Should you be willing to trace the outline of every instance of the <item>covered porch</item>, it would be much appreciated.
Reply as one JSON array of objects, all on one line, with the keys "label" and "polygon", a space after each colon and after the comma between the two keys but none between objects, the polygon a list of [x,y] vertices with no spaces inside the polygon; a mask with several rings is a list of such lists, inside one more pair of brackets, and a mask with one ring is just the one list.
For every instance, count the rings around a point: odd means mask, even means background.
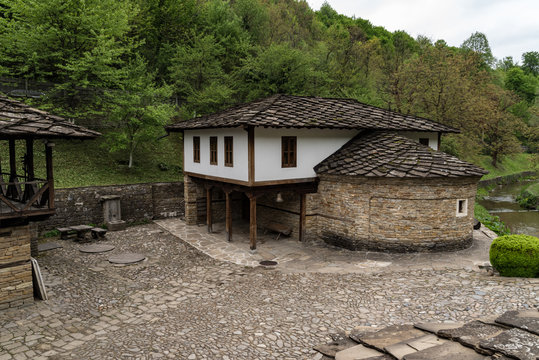
[{"label": "covered porch", "polygon": [[[33,218],[46,217],[54,214],[54,187],[52,153],[54,143],[44,140],[45,162],[44,170],[39,168],[46,178],[37,178],[34,157],[34,138],[0,139],[0,143],[7,146],[9,153],[8,159],[0,158],[0,223],[19,218]],[[24,148],[25,152],[21,155],[16,153],[19,148]]]},{"label": "covered porch", "polygon": [[[186,222],[191,225],[205,223],[208,233],[213,233],[217,222],[222,219],[225,236],[228,242],[234,241],[235,226],[243,222],[248,223],[249,235],[249,248],[253,251],[257,249],[258,233],[259,228],[270,229],[268,222],[268,214],[277,211],[285,214],[283,227],[291,228],[294,237],[301,242],[305,241],[307,206],[307,194],[316,193],[318,181],[294,183],[284,183],[260,186],[248,186],[194,176],[185,175]],[[283,194],[292,194],[293,199],[290,206],[278,207],[267,199],[274,198],[278,204],[282,202]],[[274,226],[279,223],[277,219],[273,221]],[[262,209],[263,214],[259,214]]]}]

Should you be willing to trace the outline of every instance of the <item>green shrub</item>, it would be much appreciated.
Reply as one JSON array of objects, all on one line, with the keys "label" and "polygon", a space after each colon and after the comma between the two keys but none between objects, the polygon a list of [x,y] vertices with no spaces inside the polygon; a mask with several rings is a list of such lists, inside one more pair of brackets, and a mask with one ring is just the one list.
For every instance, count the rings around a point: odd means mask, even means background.
[{"label": "green shrub", "polygon": [[490,214],[484,207],[475,202],[474,213],[475,218],[488,228],[493,231],[499,236],[511,234],[510,230],[504,222],[497,216]]},{"label": "green shrub", "polygon": [[528,277],[530,278],[539,277],[539,238],[527,235],[506,235],[495,238],[491,245],[489,255],[490,261],[492,265],[502,276],[523,277]]}]

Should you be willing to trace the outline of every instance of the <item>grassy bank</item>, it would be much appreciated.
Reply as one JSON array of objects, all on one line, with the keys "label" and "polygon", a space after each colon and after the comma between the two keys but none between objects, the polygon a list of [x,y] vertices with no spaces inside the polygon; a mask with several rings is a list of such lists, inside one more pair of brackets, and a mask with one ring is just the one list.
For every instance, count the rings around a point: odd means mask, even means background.
[{"label": "grassy bank", "polygon": [[497,234],[501,236],[502,235],[506,235],[511,233],[509,228],[501,221],[499,217],[491,214],[487,210],[487,209],[475,202],[474,214],[475,218],[488,228],[493,231]]},{"label": "grassy bank", "polygon": [[501,176],[505,176],[522,172],[534,170],[533,154],[520,153],[504,157],[497,167],[492,166],[492,158],[489,156],[480,156],[475,163],[490,172],[481,179],[485,180]]},{"label": "grassy bank", "polygon": [[[110,153],[102,138],[84,141],[71,141],[61,140],[55,141],[53,154],[55,185],[58,188],[67,188],[83,186],[123,184],[154,182],[182,181],[182,162],[180,148],[180,141],[176,134],[169,137],[140,145],[134,156],[135,164],[130,170],[127,165],[128,154],[124,153]],[[36,142],[34,146],[36,174],[37,178],[45,178],[45,164],[44,147],[41,142]],[[25,154],[24,141],[17,141],[17,159],[19,167],[18,173],[23,175],[21,157]],[[9,165],[7,143],[1,145],[0,154],[4,171]]]}]

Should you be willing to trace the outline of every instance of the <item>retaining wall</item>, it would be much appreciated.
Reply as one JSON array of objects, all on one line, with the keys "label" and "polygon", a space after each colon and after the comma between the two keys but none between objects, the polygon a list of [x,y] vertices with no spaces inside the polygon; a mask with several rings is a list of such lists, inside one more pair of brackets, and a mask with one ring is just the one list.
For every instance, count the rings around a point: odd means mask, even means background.
[{"label": "retaining wall", "polygon": [[56,214],[48,219],[38,224],[40,233],[59,227],[87,224],[104,224],[103,207],[101,197],[107,195],[120,195],[122,221],[132,223],[170,217],[184,217],[184,185],[182,181],[173,183],[151,183],[124,185],[85,187],[64,189],[55,189],[55,200]]}]

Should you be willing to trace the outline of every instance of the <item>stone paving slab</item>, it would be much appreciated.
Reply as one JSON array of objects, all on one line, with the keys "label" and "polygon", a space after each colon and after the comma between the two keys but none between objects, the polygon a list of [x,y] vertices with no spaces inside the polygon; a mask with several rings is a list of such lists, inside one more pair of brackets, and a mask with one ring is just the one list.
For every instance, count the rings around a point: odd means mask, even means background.
[{"label": "stone paving slab", "polygon": [[408,340],[417,338],[426,334],[422,331],[417,329],[412,325],[393,325],[375,332],[366,332],[362,330],[352,330],[350,336],[353,340],[375,348],[380,351],[384,351],[385,347],[392,345]]},{"label": "stone paving slab", "polygon": [[333,341],[327,344],[319,345],[313,349],[321,353],[326,356],[335,357],[336,353],[359,344],[352,340],[343,332],[338,332],[340,333],[331,334]]},{"label": "stone paving slab", "polygon": [[38,251],[41,252],[47,251],[59,248],[62,248],[62,246],[54,242],[49,242],[45,243],[42,243],[38,244]]},{"label": "stone paving slab", "polygon": [[536,360],[539,356],[539,336],[517,328],[512,328],[514,329],[507,330],[487,340],[484,340],[479,343],[481,347],[489,350],[499,352],[507,356],[522,360]]},{"label": "stone paving slab", "polygon": [[136,253],[122,253],[109,257],[108,260],[109,262],[115,264],[131,264],[140,262],[146,259],[144,255]]},{"label": "stone paving slab", "polygon": [[417,323],[413,326],[421,330],[436,334],[441,330],[445,330],[459,328],[463,326],[464,325],[463,321],[458,323]]},{"label": "stone paving slab", "polygon": [[502,324],[507,325],[525,330],[537,335],[539,335],[539,310],[531,310],[527,311],[510,311],[505,313],[501,316],[496,318],[495,322]]},{"label": "stone paving slab", "polygon": [[417,351],[421,351],[432,347],[439,346],[446,342],[446,340],[441,339],[434,335],[430,334],[429,335],[425,335],[421,337],[407,341],[406,343]]},{"label": "stone paving slab", "polygon": [[79,251],[83,253],[100,253],[107,252],[111,251],[115,249],[115,245],[103,244],[90,244],[88,245],[80,246]]},{"label": "stone paving slab", "polygon": [[178,237],[198,250],[214,259],[244,266],[257,267],[262,260],[273,260],[278,262],[276,268],[281,271],[292,272],[353,273],[382,272],[391,267],[393,271],[397,270],[408,271],[412,269],[445,269],[466,268],[486,272],[478,267],[488,261],[488,250],[495,234],[490,233],[485,227],[474,231],[474,241],[471,247],[464,250],[447,253],[435,253],[393,254],[359,251],[353,251],[332,247],[322,242],[313,242],[303,243],[291,238],[282,238],[277,241],[269,234],[264,235],[262,231],[258,232],[257,251],[251,252],[249,248],[249,239],[248,224],[235,221],[233,225],[233,242],[226,241],[223,223],[215,223],[213,233],[207,233],[207,226],[186,225],[184,221],[176,218],[172,218],[153,221],[163,229]]},{"label": "stone paving slab", "polygon": [[336,353],[335,360],[362,360],[380,356],[384,354],[383,353],[367,347],[363,345],[358,345],[351,347]]},{"label": "stone paving slab", "polygon": [[495,337],[507,329],[503,327],[487,324],[480,321],[472,321],[459,328],[443,330],[438,331],[439,336],[457,341],[466,346],[473,348],[478,352],[487,355],[492,355],[493,353],[491,350],[480,347],[480,342]]},{"label": "stone paving slab", "polygon": [[487,360],[486,356],[479,354],[475,351],[460,344],[455,342],[446,342],[444,344],[417,352],[409,354],[404,356],[404,360]]},{"label": "stone paving slab", "polygon": [[417,350],[408,345],[406,342],[401,342],[399,343],[390,345],[385,347],[384,351],[385,350],[395,358],[399,360],[402,360],[406,355],[415,353],[418,351]]}]

